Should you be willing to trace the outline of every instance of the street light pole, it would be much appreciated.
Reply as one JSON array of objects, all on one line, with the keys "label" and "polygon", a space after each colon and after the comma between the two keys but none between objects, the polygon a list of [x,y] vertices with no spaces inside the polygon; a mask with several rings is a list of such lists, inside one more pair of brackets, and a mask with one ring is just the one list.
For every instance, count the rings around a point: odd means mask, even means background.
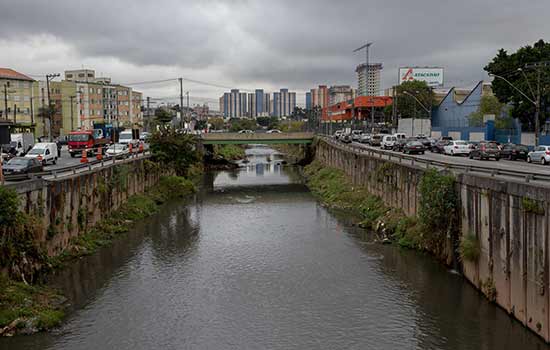
[{"label": "street light pole", "polygon": [[[418,104],[428,113],[430,121],[432,117],[432,112],[431,108],[427,108],[416,96],[405,90],[404,92],[403,90],[403,94],[413,97]],[[413,124],[412,128],[413,134],[414,134],[414,115],[413,116]],[[414,114],[416,114],[416,110],[415,108],[415,112]],[[416,109],[416,105],[415,103],[415,107]],[[415,136],[413,135],[411,135],[411,136]]]}]

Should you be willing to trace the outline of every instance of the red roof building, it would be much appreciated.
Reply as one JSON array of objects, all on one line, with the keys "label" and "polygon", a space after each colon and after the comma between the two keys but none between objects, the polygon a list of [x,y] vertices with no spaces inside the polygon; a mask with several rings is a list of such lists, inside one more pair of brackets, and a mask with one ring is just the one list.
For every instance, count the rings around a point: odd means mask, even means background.
[{"label": "red roof building", "polygon": [[11,69],[7,68],[0,68],[0,79],[17,80],[29,81],[33,81],[35,80],[23,74]]}]

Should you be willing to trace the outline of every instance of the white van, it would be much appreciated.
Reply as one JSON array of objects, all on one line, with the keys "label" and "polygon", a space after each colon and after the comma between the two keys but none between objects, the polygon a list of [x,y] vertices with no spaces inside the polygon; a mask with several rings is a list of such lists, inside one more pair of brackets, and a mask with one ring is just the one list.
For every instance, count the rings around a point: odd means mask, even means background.
[{"label": "white van", "polygon": [[384,135],[382,139],[381,146],[382,149],[393,149],[397,141],[397,137],[394,135]]},{"label": "white van", "polygon": [[40,156],[44,165],[45,165],[49,162],[56,164],[58,156],[58,149],[56,143],[37,143],[24,157],[31,158],[37,158]]},{"label": "white van", "polygon": [[397,141],[404,140],[408,139],[407,138],[406,134],[404,133],[396,133],[392,136],[395,136]]}]

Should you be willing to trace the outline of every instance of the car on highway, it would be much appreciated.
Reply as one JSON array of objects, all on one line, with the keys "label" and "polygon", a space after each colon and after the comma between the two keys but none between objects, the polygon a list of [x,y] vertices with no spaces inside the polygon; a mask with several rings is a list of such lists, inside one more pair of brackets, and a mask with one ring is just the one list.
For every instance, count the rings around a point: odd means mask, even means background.
[{"label": "car on highway", "polygon": [[430,149],[432,144],[432,141],[427,137],[423,135],[419,135],[416,137],[419,142],[421,142],[425,149]]},{"label": "car on highway", "polygon": [[381,145],[383,135],[381,134],[376,134],[371,136],[369,141],[368,143],[370,146],[377,147]]},{"label": "car on highway", "polygon": [[529,152],[528,146],[520,144],[507,143],[502,146],[500,153],[501,157],[510,160],[516,160],[518,159],[527,160],[527,156]]},{"label": "car on highway", "polygon": [[403,152],[405,146],[408,142],[417,141],[418,141],[416,137],[411,137],[404,139],[399,137],[394,145],[393,150],[399,152]]},{"label": "car on highway", "polygon": [[362,134],[360,139],[359,140],[360,143],[367,144],[370,142],[371,136],[372,135],[368,134],[364,133],[365,134]]},{"label": "car on highway", "polygon": [[381,142],[381,148],[385,150],[388,149],[393,149],[397,141],[397,139],[395,135],[384,135]]},{"label": "car on highway", "polygon": [[444,154],[453,156],[460,155],[469,155],[470,153],[470,149],[467,142],[462,140],[452,140],[454,141],[449,141],[449,143],[443,147],[444,151]]},{"label": "car on highway", "polygon": [[49,161],[56,165],[58,156],[58,148],[56,143],[50,142],[46,142],[40,143],[35,144],[33,148],[24,156],[28,158],[32,158],[41,159],[43,164],[46,165]]},{"label": "car on highway", "polygon": [[266,133],[270,134],[275,133],[279,134],[282,133],[280,130],[276,129],[270,129],[272,130],[268,130]]},{"label": "car on highway", "polygon": [[19,157],[15,157],[10,160],[2,166],[2,171],[4,175],[15,175],[33,173],[38,173],[43,171],[43,165],[40,161],[35,158]]},{"label": "car on highway", "polygon": [[245,130],[241,130],[237,133],[244,134],[254,134],[254,131],[246,129]]},{"label": "car on highway", "polygon": [[414,141],[407,141],[403,147],[403,153],[408,154],[424,154],[425,150],[424,146],[421,142],[417,140],[412,140]]},{"label": "car on highway", "polygon": [[536,146],[534,150],[528,153],[527,160],[528,163],[535,162],[539,162],[543,165],[550,163],[550,146],[544,145],[540,145],[542,146]]},{"label": "car on highway", "polygon": [[333,136],[336,140],[340,140],[339,139],[344,133],[344,131],[342,130],[337,130],[333,135]]},{"label": "car on highway", "polygon": [[129,149],[128,144],[115,143],[108,147],[108,148],[105,152],[107,156],[114,157],[120,156],[121,157],[128,156],[129,154]]},{"label": "car on highway", "polygon": [[342,134],[339,139],[341,142],[346,143],[351,143],[353,140],[353,138],[351,134]]},{"label": "car on highway", "polygon": [[437,141],[433,147],[432,145],[431,151],[435,153],[439,153],[443,154],[445,152],[444,148],[452,141],[449,140],[441,139]]},{"label": "car on highway", "polygon": [[362,130],[352,130],[351,133],[352,140],[356,142],[360,142],[359,141],[363,132]]},{"label": "car on highway", "polygon": [[470,148],[469,159],[479,158],[481,160],[493,158],[497,161],[501,159],[500,150],[495,142],[480,142],[476,144],[472,144],[473,148]]},{"label": "car on highway", "polygon": [[150,140],[151,134],[150,132],[143,131],[145,132],[140,133],[139,138],[140,141],[144,142],[148,142],[149,138]]}]

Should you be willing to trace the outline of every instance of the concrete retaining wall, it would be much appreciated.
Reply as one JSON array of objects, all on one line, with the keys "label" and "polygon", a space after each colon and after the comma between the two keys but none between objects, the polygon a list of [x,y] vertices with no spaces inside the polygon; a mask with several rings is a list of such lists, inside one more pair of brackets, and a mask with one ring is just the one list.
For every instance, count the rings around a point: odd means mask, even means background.
[{"label": "concrete retaining wall", "polygon": [[[541,187],[525,183],[505,181],[497,178],[468,174],[457,174],[457,190],[460,195],[460,231],[462,235],[473,234],[478,238],[481,246],[480,258],[475,262],[464,261],[462,265],[464,276],[477,288],[487,294],[496,292],[496,303],[548,342],[550,338],[550,314],[548,310],[550,306],[549,256],[550,250],[550,187]],[[402,209],[408,215],[415,215],[419,206],[420,195],[418,185],[425,169],[392,161],[385,160],[366,154],[358,154],[347,149],[320,140],[316,149],[316,159],[329,166],[342,169],[358,185],[365,186],[372,193],[381,197],[386,205]],[[523,204],[524,197],[536,202],[544,212],[536,213],[526,209]],[[451,261],[452,255],[458,254],[450,247],[457,246],[451,242],[448,246],[447,263]]]},{"label": "concrete retaining wall", "polygon": [[71,176],[53,180],[39,180],[18,184],[13,186],[19,194],[21,199],[21,209],[42,219],[43,229],[37,240],[46,247],[49,256],[57,255],[67,247],[70,239],[81,234],[124,204],[129,197],[135,194],[143,193],[147,189],[157,184],[159,179],[163,175],[168,175],[172,172],[151,165],[146,159],[141,158],[129,160],[122,164],[107,166]]}]

